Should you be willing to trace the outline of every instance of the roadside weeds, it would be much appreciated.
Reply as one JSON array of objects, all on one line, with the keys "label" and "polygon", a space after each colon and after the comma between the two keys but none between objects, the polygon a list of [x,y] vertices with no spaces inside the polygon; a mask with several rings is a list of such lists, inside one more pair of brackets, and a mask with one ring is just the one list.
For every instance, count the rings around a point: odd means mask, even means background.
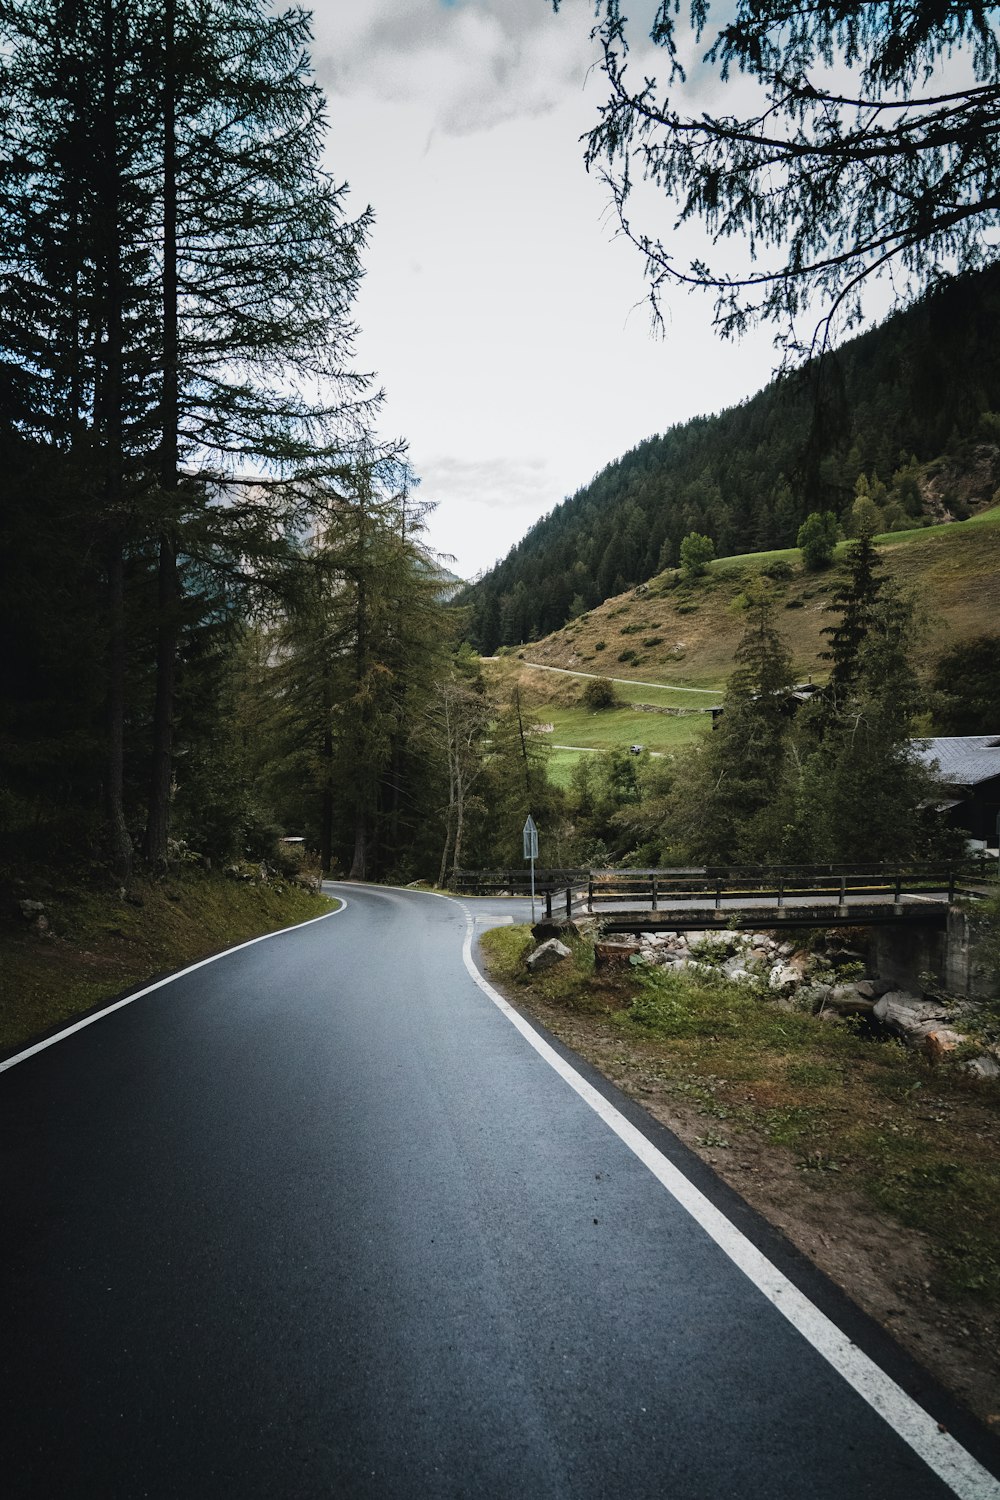
[{"label": "roadside weeds", "polygon": [[752,986],[706,975],[655,977],[634,968],[595,974],[592,943],[572,941],[573,959],[533,977],[522,962],[535,943],[527,926],[487,932],[480,941],[491,977],[513,1003],[535,1018],[675,1133],[928,1368],[994,1431],[1000,1431],[1000,1087],[973,1081],[895,1042],[867,1040],[857,1028],[778,1008]]}]

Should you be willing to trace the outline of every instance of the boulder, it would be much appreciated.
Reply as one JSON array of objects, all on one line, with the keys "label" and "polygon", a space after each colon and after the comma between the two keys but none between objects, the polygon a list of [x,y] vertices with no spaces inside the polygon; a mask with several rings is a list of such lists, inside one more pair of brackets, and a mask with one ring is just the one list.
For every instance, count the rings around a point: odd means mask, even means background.
[{"label": "boulder", "polygon": [[539,945],[528,957],[525,964],[532,973],[541,972],[570,957],[572,952],[567,946],[554,937]]},{"label": "boulder", "polygon": [[796,988],[801,981],[801,975],[798,969],[786,963],[779,963],[773,965],[768,976],[768,984],[771,989],[780,993],[786,993]]},{"label": "boulder", "polygon": [[757,932],[748,935],[747,940],[751,948],[755,950],[761,950],[764,952],[775,952],[777,945],[775,940],[766,933]]},{"label": "boulder", "polygon": [[845,984],[836,984],[829,987],[824,1002],[824,1007],[841,1015],[871,1014],[875,1008],[874,998],[861,994],[859,985]]},{"label": "boulder", "polygon": [[750,977],[750,973],[745,960],[742,956],[737,955],[726,960],[721,966],[722,972],[729,978],[733,980],[742,980]]},{"label": "boulder", "polygon": [[997,1079],[1000,1075],[1000,1061],[988,1054],[983,1054],[964,1063],[963,1070],[974,1077],[991,1080]]},{"label": "boulder", "polygon": [[864,964],[864,955],[856,950],[844,947],[829,947],[826,956],[827,961],[833,968],[839,968],[855,964]]},{"label": "boulder", "polygon": [[537,943],[541,944],[550,939],[560,939],[579,936],[579,929],[574,921],[565,917],[542,918],[532,928],[532,933]]},{"label": "boulder", "polygon": [[29,899],[21,899],[18,904],[21,916],[25,921],[33,922],[44,915],[46,909],[44,903]]},{"label": "boulder", "polygon": [[825,1012],[827,999],[833,987],[829,984],[824,982],[815,981],[803,987],[800,993],[800,998],[810,1004],[814,1014],[820,1014]]}]

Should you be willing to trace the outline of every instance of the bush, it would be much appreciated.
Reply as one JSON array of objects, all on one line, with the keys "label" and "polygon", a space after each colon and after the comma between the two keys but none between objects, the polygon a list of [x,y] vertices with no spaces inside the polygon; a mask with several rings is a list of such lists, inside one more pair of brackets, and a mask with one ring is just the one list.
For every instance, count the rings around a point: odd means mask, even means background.
[{"label": "bush", "polygon": [[797,546],[801,549],[805,566],[809,571],[817,571],[829,565],[838,539],[838,528],[836,518],[832,512],[828,511],[823,513],[813,512],[804,521],[797,534]]},{"label": "bush", "polygon": [[583,696],[583,702],[588,709],[593,712],[614,708],[619,704],[614,685],[607,677],[598,677],[589,681],[584,689]]}]

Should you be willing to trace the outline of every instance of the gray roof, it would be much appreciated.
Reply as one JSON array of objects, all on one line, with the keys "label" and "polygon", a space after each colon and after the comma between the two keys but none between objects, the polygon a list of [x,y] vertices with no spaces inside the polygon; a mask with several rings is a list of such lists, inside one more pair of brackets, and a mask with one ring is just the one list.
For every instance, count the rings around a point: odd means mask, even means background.
[{"label": "gray roof", "polygon": [[936,762],[939,778],[947,785],[969,787],[1000,776],[1000,735],[983,735],[931,738],[914,741],[914,746],[920,759],[929,766]]}]

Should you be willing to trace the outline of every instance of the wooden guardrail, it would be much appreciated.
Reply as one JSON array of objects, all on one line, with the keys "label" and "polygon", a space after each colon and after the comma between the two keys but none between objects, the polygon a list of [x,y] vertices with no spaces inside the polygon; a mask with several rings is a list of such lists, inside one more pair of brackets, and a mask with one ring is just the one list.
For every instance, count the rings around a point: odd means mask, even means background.
[{"label": "wooden guardrail", "polygon": [[[585,911],[592,913],[601,906],[628,901],[654,912],[700,901],[720,910],[723,902],[769,902],[779,909],[814,898],[844,907],[854,898],[889,898],[899,904],[906,896],[935,896],[952,903],[958,894],[981,895],[999,886],[995,863],[974,862],[913,864],[897,867],[881,864],[696,867],[645,869],[535,869],[535,891],[545,902],[546,915]],[[501,892],[526,895],[531,887],[528,869],[482,871],[458,871],[452,879],[453,890],[478,895]]]},{"label": "wooden guardrail", "polygon": [[941,894],[954,901],[959,874],[954,866],[924,866],[905,869],[789,866],[637,871],[592,871],[587,884],[586,904],[589,912],[602,902],[620,902],[631,897],[649,905],[654,912],[661,906],[707,898],[717,910],[724,900],[770,901],[780,908],[792,901],[808,898],[835,899],[842,906],[853,896],[892,896],[897,903],[905,895]]}]

